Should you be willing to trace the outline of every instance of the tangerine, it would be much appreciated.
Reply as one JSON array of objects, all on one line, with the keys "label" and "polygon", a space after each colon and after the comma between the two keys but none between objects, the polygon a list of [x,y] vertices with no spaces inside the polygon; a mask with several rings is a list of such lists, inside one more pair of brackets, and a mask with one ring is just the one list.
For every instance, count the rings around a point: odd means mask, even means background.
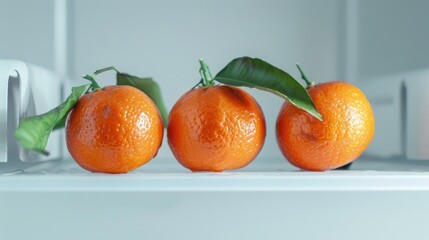
[{"label": "tangerine", "polygon": [[160,113],[154,102],[143,92],[131,86],[108,86],[82,96],[68,117],[66,128],[66,137],[67,147],[72,157],[79,165],[85,169],[93,172],[116,173],[126,173],[139,167],[151,160],[157,153],[161,145],[163,137],[163,125]]},{"label": "tangerine", "polygon": [[359,157],[369,145],[373,137],[375,129],[375,124],[374,117],[371,106],[365,95],[360,89],[349,83],[335,81],[333,82],[321,83],[309,88],[308,91],[313,100],[315,106],[322,116],[324,121],[320,121],[306,112],[294,106],[289,102],[285,102],[281,109],[277,118],[276,131],[278,144],[283,154],[290,163],[297,167],[305,170],[318,171],[323,171],[337,168],[346,165]]},{"label": "tangerine", "polygon": [[266,131],[264,115],[259,105],[253,97],[243,90],[232,86],[219,85],[193,89],[184,94],[176,103],[170,112],[167,133],[169,146],[177,160],[185,167],[193,171],[212,171],[217,172],[235,169],[243,167],[250,163],[258,154],[262,148],[265,140]]}]

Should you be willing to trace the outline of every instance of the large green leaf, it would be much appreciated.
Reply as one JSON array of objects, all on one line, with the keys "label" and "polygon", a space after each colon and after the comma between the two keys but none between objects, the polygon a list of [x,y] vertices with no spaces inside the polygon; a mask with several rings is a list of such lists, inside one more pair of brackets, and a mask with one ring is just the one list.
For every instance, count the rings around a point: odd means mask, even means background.
[{"label": "large green leaf", "polygon": [[161,95],[161,91],[159,85],[151,78],[143,78],[131,75],[117,71],[117,76],[116,74],[117,81],[117,85],[127,85],[132,86],[142,91],[150,97],[155,103],[160,111],[164,123],[164,127],[168,126],[167,125],[168,117],[168,113],[165,106]]},{"label": "large green leaf", "polygon": [[88,84],[72,88],[72,92],[66,100],[62,104],[46,113],[39,115],[27,117],[20,120],[19,125],[15,132],[15,136],[24,148],[38,152],[46,155],[50,154],[45,150],[50,134],[54,128],[60,128],[63,124],[68,114],[72,109],[78,101],[80,97],[85,91],[88,88],[89,84]]},{"label": "large green leaf", "polygon": [[233,60],[213,78],[215,80],[224,84],[236,86],[241,86],[261,89],[275,94],[288,100],[297,107],[306,111],[321,121],[322,117],[315,107],[311,98],[305,88],[300,84],[290,75],[284,71],[258,58],[242,57]]}]

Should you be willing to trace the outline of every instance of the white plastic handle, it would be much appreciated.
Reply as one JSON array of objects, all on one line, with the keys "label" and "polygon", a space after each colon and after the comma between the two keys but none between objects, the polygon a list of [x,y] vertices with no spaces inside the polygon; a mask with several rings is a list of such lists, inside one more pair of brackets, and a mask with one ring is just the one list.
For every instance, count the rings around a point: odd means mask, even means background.
[{"label": "white plastic handle", "polygon": [[[20,119],[27,116],[49,111],[52,107],[61,103],[61,95],[59,90],[61,89],[61,83],[56,75],[50,71],[36,66],[27,64],[21,61],[13,60],[0,59],[0,162],[8,162],[10,156],[14,161],[17,158],[22,161],[40,161],[57,159],[61,159],[61,141],[62,137],[61,132],[52,133],[50,143],[48,143],[47,149],[51,154],[48,158],[35,154],[31,154],[29,150],[25,150],[17,143],[13,133]],[[13,104],[13,109],[8,109],[8,102]],[[30,73],[33,84],[30,87]],[[53,94],[47,91],[54,89]],[[13,94],[8,95],[11,88]]]},{"label": "white plastic handle", "polygon": [[17,111],[12,111],[20,113],[21,110],[27,108],[29,96],[30,89],[28,79],[28,67],[24,62],[16,60],[8,60],[0,59],[0,162],[8,162],[8,136],[13,129],[8,129],[8,116],[12,113],[10,108],[8,112],[8,103],[11,99],[8,93],[10,85],[13,80],[19,80],[19,104]]}]

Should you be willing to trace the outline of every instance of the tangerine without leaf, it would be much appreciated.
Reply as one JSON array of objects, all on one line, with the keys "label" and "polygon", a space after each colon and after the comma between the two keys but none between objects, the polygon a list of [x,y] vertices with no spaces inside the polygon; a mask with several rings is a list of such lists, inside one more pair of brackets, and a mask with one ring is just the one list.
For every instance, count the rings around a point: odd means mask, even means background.
[{"label": "tangerine without leaf", "polygon": [[285,102],[280,111],[277,120],[276,132],[278,144],[283,154],[289,162],[295,166],[304,170],[319,171],[331,170],[346,165],[359,157],[369,145],[373,137],[375,129],[375,123],[372,109],[369,102],[363,92],[353,85],[343,82],[337,81],[333,82],[321,83],[309,88],[308,91],[313,100],[315,106],[322,116],[324,121],[320,121],[306,112],[294,106],[289,102]]},{"label": "tangerine without leaf", "polygon": [[126,173],[139,167],[151,160],[157,153],[161,145],[163,137],[163,125],[161,116],[158,109],[153,101],[143,92],[133,87],[127,86],[108,86],[94,92],[83,95],[78,102],[68,117],[66,129],[66,137],[67,147],[74,160],[82,167],[87,170],[94,172],[115,173]]},{"label": "tangerine without leaf", "polygon": [[266,131],[264,114],[256,100],[243,90],[232,86],[210,86],[206,87],[193,89],[184,94],[176,103],[170,112],[167,133],[169,146],[177,160],[185,167],[193,171],[212,171],[217,172],[235,169],[243,167],[250,163],[258,154],[262,148],[265,140]]}]

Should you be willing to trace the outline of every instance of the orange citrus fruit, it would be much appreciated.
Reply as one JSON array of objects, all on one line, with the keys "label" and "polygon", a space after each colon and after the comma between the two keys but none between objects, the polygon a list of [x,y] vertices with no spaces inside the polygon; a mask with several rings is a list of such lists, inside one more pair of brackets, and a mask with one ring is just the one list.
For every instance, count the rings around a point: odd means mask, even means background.
[{"label": "orange citrus fruit", "polygon": [[81,97],[69,116],[66,128],[66,140],[68,149],[71,155],[78,164],[85,169],[93,172],[116,173],[126,173],[148,162],[156,155],[158,150],[161,145],[163,137],[163,123],[158,109],[153,101],[143,92],[133,87],[127,86],[109,86],[91,93],[86,94]]},{"label": "orange citrus fruit", "polygon": [[306,112],[294,106],[289,102],[285,102],[280,111],[277,120],[276,132],[278,144],[283,154],[291,164],[297,167],[305,170],[320,171],[335,169],[351,162],[359,157],[364,151],[370,143],[373,137],[375,129],[375,123],[372,109],[369,102],[363,92],[353,85],[343,82],[337,81],[333,82],[321,83],[309,88],[308,91],[316,107],[323,117],[323,121],[320,121]]},{"label": "orange citrus fruit", "polygon": [[217,172],[244,167],[256,157],[262,148],[265,140],[266,131],[264,115],[256,100],[243,90],[235,87],[220,85],[193,89],[184,94],[176,103],[170,112],[167,133],[169,145],[174,155],[183,166],[193,171],[212,171]]}]

